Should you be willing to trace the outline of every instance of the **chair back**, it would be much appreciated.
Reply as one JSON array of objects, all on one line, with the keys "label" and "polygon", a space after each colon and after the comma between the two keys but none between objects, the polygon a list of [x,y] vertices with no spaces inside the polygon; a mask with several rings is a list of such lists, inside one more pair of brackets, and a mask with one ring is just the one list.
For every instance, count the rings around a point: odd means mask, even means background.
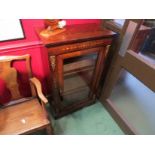
[{"label": "chair back", "polygon": [[[14,62],[19,61],[25,61],[26,71],[24,75],[22,76],[25,78],[27,77],[28,79],[33,76],[32,75],[30,64],[30,55],[24,55],[20,56],[1,56],[0,59],[0,76],[1,88],[3,85],[3,90],[0,95],[1,96],[0,100],[0,104],[3,100],[5,102],[9,100],[16,100],[24,97],[20,90],[23,87],[19,85],[21,84],[20,83],[24,82],[23,80],[19,79],[19,75],[16,68],[13,65]],[[5,96],[7,99],[7,96],[5,94],[5,92],[8,92],[9,95],[8,96],[10,96],[9,99],[4,100]]]}]

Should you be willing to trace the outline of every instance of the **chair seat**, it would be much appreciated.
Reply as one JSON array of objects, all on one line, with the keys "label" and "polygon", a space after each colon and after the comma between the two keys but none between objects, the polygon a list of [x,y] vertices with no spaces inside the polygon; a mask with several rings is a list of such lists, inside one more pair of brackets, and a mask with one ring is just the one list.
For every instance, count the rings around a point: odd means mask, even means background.
[{"label": "chair seat", "polygon": [[39,102],[38,103],[38,99],[34,98],[36,99],[34,99],[27,101],[26,102],[11,106],[1,109],[0,110],[0,134],[10,135],[14,134],[14,135],[27,133],[31,130],[32,131],[37,129],[41,129],[41,128],[46,126],[46,125],[50,124],[49,120],[47,119],[45,114]]}]

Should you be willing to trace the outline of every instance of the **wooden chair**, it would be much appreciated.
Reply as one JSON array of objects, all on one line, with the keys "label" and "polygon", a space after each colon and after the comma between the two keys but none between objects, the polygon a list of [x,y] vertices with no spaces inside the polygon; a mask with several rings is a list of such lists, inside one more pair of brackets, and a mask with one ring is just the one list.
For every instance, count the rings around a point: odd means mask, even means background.
[{"label": "wooden chair", "polygon": [[[1,56],[0,59],[0,80],[3,81],[6,86],[6,89],[10,91],[11,97],[11,101],[6,104],[0,108],[0,133],[1,135],[28,134],[35,131],[45,129],[48,134],[52,134],[52,129],[50,121],[48,120],[46,111],[44,106],[48,101],[44,95],[42,94],[41,85],[40,81],[36,78],[32,76],[30,64],[30,56],[28,55],[25,55],[21,56]],[[30,97],[23,97],[20,92],[19,87],[19,83],[17,70],[13,67],[12,68],[12,63],[15,61],[24,61],[26,65],[25,65],[28,72],[28,78],[30,83],[31,95]]]}]

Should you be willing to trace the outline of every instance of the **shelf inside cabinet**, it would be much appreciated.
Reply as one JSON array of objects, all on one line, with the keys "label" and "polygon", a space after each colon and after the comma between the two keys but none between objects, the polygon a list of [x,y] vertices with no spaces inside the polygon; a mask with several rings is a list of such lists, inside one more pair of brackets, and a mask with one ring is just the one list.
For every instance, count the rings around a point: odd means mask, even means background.
[{"label": "shelf inside cabinet", "polygon": [[90,54],[92,55],[82,56],[74,58],[65,59],[64,62],[64,68],[63,66],[64,71],[64,75],[74,74],[75,73],[80,72],[78,73],[82,72],[92,70],[95,68],[96,62],[96,56],[97,58],[96,54]]}]

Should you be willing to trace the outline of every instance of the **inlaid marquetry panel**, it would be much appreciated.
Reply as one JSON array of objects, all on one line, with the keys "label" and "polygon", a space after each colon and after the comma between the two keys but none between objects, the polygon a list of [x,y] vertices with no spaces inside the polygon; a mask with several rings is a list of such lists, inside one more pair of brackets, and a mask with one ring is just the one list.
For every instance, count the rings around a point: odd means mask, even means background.
[{"label": "inlaid marquetry panel", "polygon": [[64,53],[75,51],[86,49],[92,48],[94,47],[107,46],[107,44],[111,44],[112,40],[110,39],[102,40],[101,38],[100,40],[96,40],[81,42],[72,44],[68,44],[55,47],[49,48],[48,50],[48,54],[51,55],[58,55]]}]

